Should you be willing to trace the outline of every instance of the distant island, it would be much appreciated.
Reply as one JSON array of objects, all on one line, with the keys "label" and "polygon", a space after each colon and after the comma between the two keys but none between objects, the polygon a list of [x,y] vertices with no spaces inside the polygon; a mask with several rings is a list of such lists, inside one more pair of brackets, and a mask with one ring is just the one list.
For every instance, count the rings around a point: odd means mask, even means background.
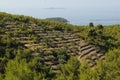
[{"label": "distant island", "polygon": [[67,19],[59,17],[54,17],[52,18],[46,18],[46,20],[50,20],[55,21],[68,23],[69,21]]}]

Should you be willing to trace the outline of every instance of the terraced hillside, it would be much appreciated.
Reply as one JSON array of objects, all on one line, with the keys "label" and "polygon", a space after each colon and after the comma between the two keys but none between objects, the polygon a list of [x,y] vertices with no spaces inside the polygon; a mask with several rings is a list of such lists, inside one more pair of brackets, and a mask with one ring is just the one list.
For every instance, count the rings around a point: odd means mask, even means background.
[{"label": "terraced hillside", "polygon": [[[13,15],[2,12],[0,12],[0,80],[107,80],[111,79],[112,80],[119,80],[120,76],[120,63],[119,65],[120,59],[120,29],[120,25],[105,26],[101,25],[93,26],[77,26],[66,23],[37,19],[28,16],[18,15]],[[56,73],[60,73],[61,74],[56,74]]]},{"label": "terraced hillside", "polygon": [[78,54],[79,54],[78,59],[80,62],[83,62],[83,60],[86,60],[87,62],[90,66],[90,67],[94,67],[96,64],[98,60],[105,60],[105,58],[104,54],[100,52],[100,50],[95,48],[94,46],[84,42],[85,41],[81,41],[80,43],[79,50],[80,50]]},{"label": "terraced hillside", "polygon": [[82,63],[84,59],[87,61],[90,66],[91,67],[95,66],[97,61],[100,60],[104,60],[105,58],[105,56],[99,51],[101,50],[96,49],[94,46],[84,42],[84,40],[83,40],[75,33],[65,31],[55,30],[54,29],[52,30],[49,29],[47,30],[36,24],[22,25],[17,25],[16,23],[7,21],[4,27],[0,27],[0,36],[1,38],[5,38],[9,37],[10,38],[14,41],[16,41],[23,47],[31,50],[33,56],[37,58],[38,56],[41,57],[41,62],[45,65],[50,66],[53,71],[54,72],[61,73],[59,65],[61,64],[65,64],[69,58],[67,57],[74,56],[78,57],[78,60]]}]

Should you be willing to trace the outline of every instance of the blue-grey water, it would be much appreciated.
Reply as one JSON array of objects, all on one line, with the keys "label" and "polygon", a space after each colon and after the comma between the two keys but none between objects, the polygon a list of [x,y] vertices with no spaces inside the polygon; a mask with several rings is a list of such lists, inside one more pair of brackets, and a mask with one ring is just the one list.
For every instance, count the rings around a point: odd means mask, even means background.
[{"label": "blue-grey water", "polygon": [[0,11],[6,12],[14,14],[20,14],[29,16],[33,16],[33,17],[42,19],[54,17],[62,17],[68,20],[71,24],[80,25],[87,25],[90,23],[88,22],[93,22],[95,25],[100,24],[107,25],[120,24],[120,10],[116,9],[109,10],[105,9],[106,10],[102,9],[94,9],[90,10],[88,9],[84,10],[86,9],[82,10],[78,9],[74,9],[58,8],[42,8],[40,9],[6,9],[8,10],[4,9],[1,9]]}]

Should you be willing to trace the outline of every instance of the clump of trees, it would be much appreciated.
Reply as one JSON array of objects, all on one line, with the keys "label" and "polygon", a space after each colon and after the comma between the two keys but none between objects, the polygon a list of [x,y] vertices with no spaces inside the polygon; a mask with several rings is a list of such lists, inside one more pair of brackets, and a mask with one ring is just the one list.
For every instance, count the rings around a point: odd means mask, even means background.
[{"label": "clump of trees", "polygon": [[57,17],[53,18],[46,18],[46,20],[51,20],[61,22],[66,22],[64,23],[70,22],[68,20],[60,17]]},{"label": "clump of trees", "polygon": [[94,26],[93,22],[90,22],[89,25],[89,27],[94,27]]}]

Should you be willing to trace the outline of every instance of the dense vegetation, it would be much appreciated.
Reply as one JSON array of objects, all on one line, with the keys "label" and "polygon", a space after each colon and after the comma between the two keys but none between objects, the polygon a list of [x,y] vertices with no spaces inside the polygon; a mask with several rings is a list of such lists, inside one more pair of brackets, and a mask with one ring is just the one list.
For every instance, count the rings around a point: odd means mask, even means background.
[{"label": "dense vegetation", "polygon": [[[106,26],[101,25],[94,26],[93,23],[90,23],[89,26],[76,26],[66,23],[61,23],[54,21],[45,20],[37,19],[27,16],[19,15],[13,15],[2,12],[0,12],[0,80],[120,80],[120,29],[120,25],[116,25]],[[90,67],[87,62],[83,60],[81,63],[77,58],[78,54],[69,54],[72,53],[77,52],[77,49],[79,46],[79,42],[81,39],[87,43],[91,45],[93,45],[102,52],[106,56],[105,61],[99,60],[95,63],[97,63],[94,67]],[[63,43],[63,39],[64,40],[64,44],[60,44],[61,39]],[[77,44],[75,43],[78,42]]]},{"label": "dense vegetation", "polygon": [[64,23],[70,22],[68,20],[60,17],[57,17],[53,18],[46,18],[46,20],[51,20],[61,22],[66,22]]}]

